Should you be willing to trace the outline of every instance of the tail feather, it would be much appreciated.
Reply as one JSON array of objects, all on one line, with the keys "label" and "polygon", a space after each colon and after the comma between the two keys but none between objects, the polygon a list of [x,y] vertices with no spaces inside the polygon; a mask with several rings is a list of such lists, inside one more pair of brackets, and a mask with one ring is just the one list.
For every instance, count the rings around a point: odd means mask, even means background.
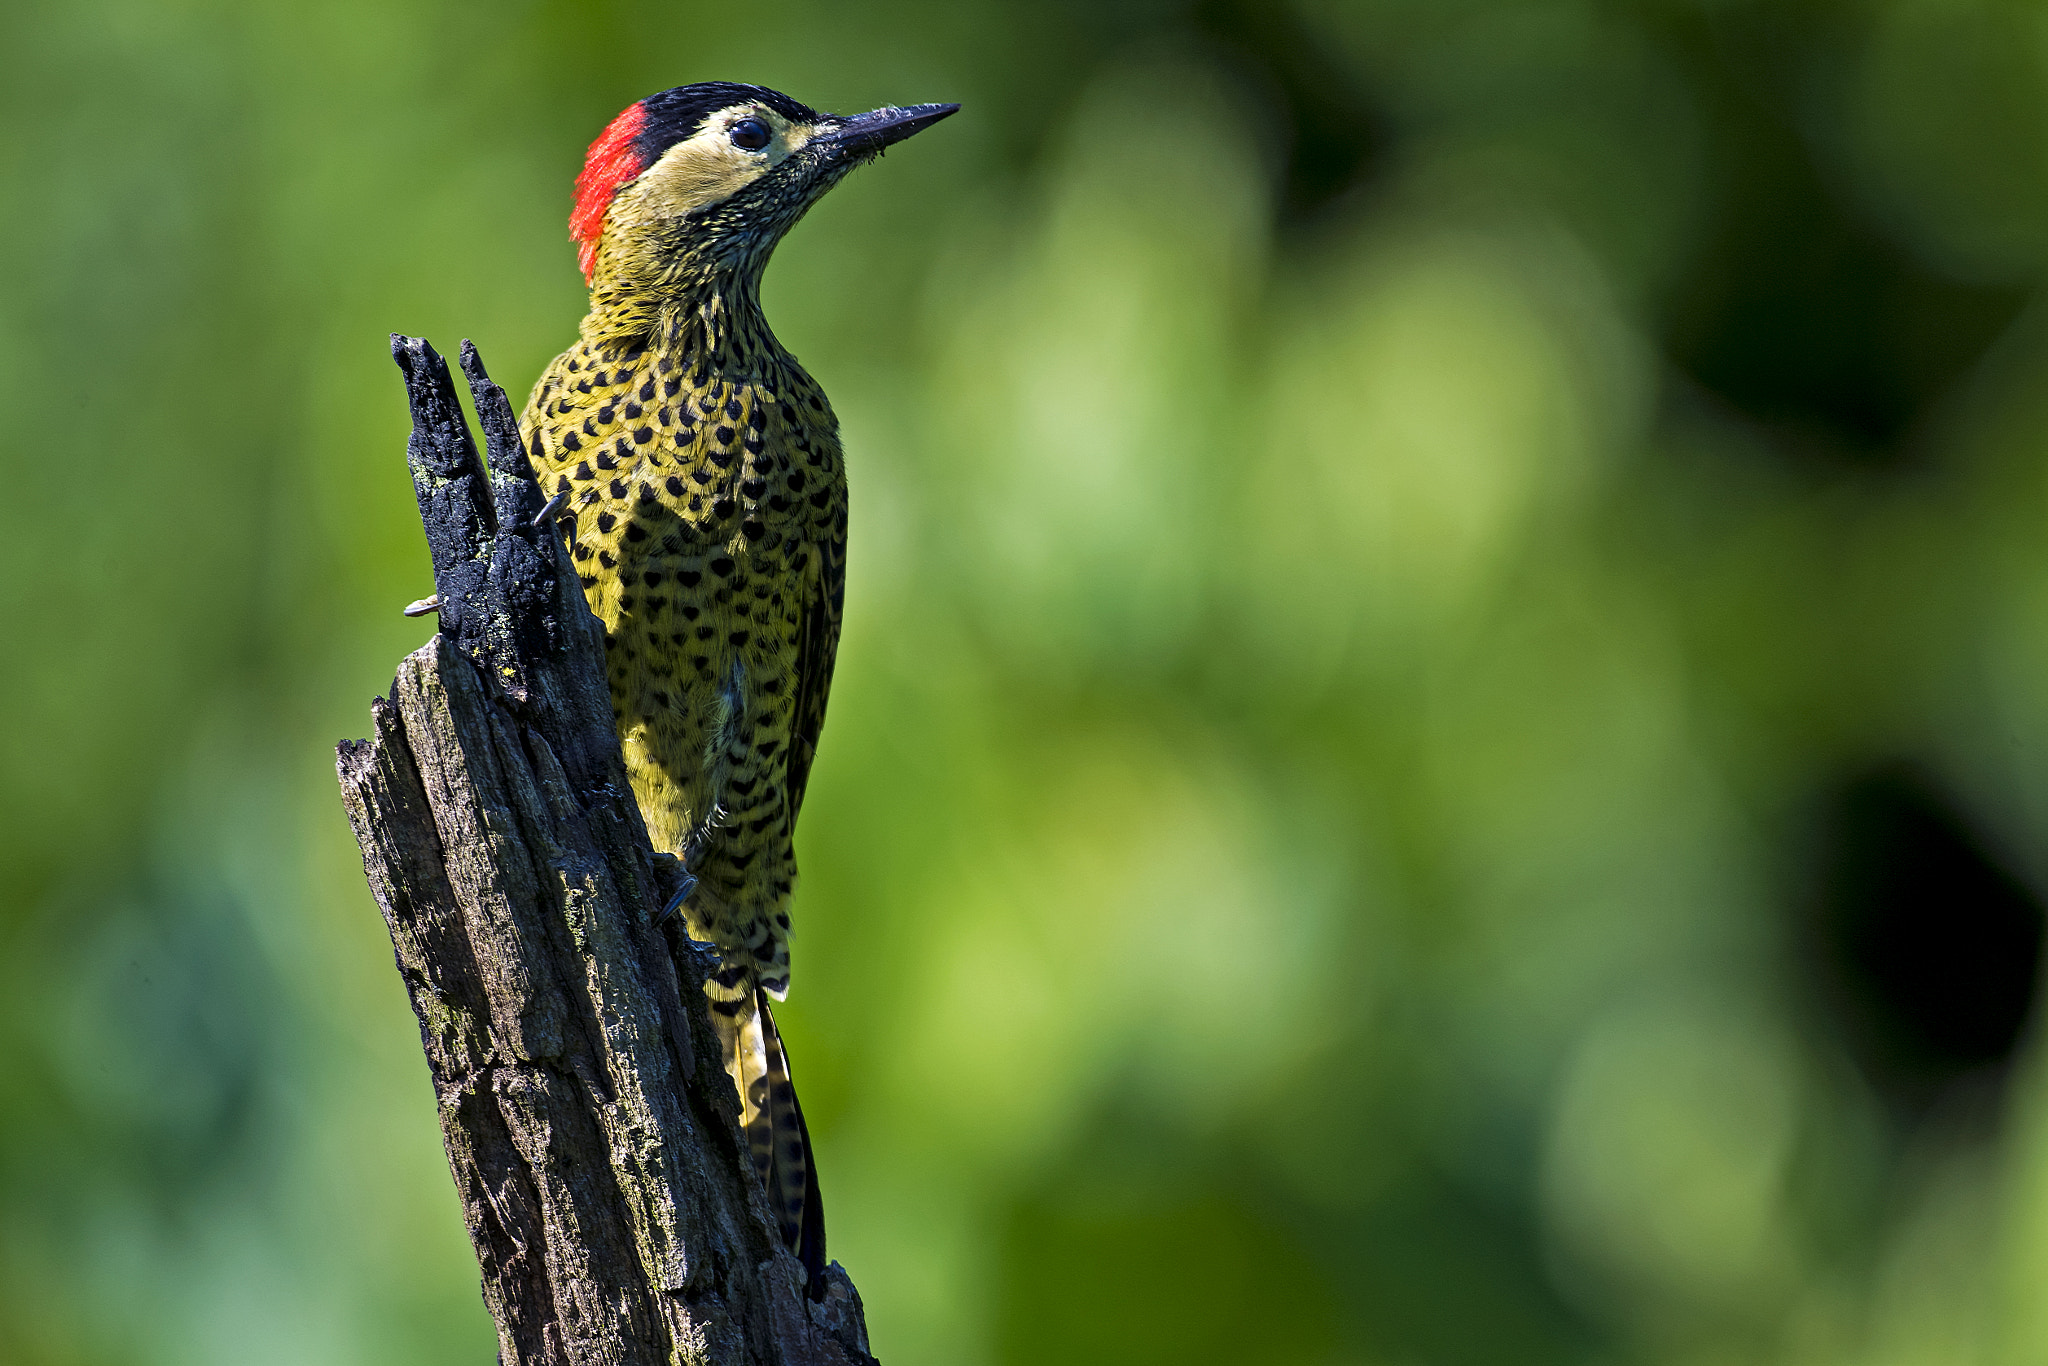
[{"label": "tail feather", "polygon": [[825,1239],[821,1198],[808,1130],[788,1067],[787,1055],[774,1022],[768,1000],[764,996],[756,998],[767,1060],[766,1112],[769,1118],[771,1159],[764,1183],[777,1214],[783,1239],[805,1265],[813,1295],[822,1293],[825,1262]]},{"label": "tail feather", "polygon": [[787,1056],[762,989],[734,992],[735,983],[718,983],[716,978],[706,984],[727,1070],[735,1082],[741,1100],[741,1122],[757,1178],[761,1181],[783,1242],[796,1253],[807,1269],[812,1296],[822,1294],[825,1250],[822,1204],[807,1128],[789,1072]]}]

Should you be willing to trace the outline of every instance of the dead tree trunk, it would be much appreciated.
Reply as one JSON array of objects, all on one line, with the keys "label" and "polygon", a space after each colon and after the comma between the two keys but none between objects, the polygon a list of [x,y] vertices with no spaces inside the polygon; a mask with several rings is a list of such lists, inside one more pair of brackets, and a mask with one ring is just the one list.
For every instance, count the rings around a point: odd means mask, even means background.
[{"label": "dead tree trunk", "polygon": [[681,872],[673,857],[652,851],[623,767],[604,671],[602,630],[587,609],[521,445],[511,407],[466,342],[461,359],[483,428],[491,468],[480,462],[445,362],[423,340],[393,338],[415,420],[408,454],[439,590],[440,634],[401,663],[389,698],[374,702],[372,737],[338,747],[341,790],[419,1022],[445,1144],[507,1366],[869,1363],[861,1305],[851,1283],[834,1263],[820,1300],[807,1299],[801,1265],[781,1246],[737,1130],[737,1099],[713,1044],[700,986],[713,963],[683,935],[680,916],[654,924]]}]

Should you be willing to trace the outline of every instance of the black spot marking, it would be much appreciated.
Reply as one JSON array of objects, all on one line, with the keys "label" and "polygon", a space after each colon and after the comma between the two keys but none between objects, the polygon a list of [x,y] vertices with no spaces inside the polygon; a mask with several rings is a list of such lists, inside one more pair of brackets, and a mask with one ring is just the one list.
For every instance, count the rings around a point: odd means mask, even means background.
[{"label": "black spot marking", "polygon": [[723,556],[712,559],[709,566],[712,572],[722,578],[731,575],[735,567],[734,560]]},{"label": "black spot marking", "polygon": [[728,418],[737,419],[742,416],[742,406],[736,398],[729,398],[724,406],[724,412]]},{"label": "black spot marking", "polygon": [[712,512],[715,517],[721,519],[729,518],[736,511],[736,506],[731,498],[719,498],[712,504]]},{"label": "black spot marking", "polygon": [[694,570],[683,570],[677,572],[675,576],[678,583],[687,588],[694,588],[701,581],[701,572]]},{"label": "black spot marking", "polygon": [[563,448],[568,451],[573,452],[580,450],[582,442],[578,434],[572,431],[564,434],[562,441]]},{"label": "black spot marking", "polygon": [[758,540],[765,532],[765,526],[758,521],[751,519],[743,521],[741,529],[746,538],[751,541]]},{"label": "black spot marking", "polygon": [[681,497],[685,491],[685,487],[680,477],[671,475],[664,482],[665,489],[672,496]]},{"label": "black spot marking", "polygon": [[596,524],[600,532],[609,533],[616,524],[616,518],[610,511],[600,513],[596,519]]},{"label": "black spot marking", "polygon": [[642,523],[635,521],[627,526],[625,532],[625,540],[633,542],[641,542],[647,540],[648,532]]},{"label": "black spot marking", "polygon": [[653,431],[651,427],[643,426],[633,430],[632,439],[637,444],[646,444],[652,441]]}]

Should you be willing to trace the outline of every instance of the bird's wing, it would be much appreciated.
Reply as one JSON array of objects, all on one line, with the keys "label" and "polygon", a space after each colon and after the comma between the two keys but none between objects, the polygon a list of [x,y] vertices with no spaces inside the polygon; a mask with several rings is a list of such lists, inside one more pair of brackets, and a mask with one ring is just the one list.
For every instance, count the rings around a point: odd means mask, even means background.
[{"label": "bird's wing", "polygon": [[840,634],[845,582],[845,540],[836,534],[815,544],[819,571],[809,577],[798,642],[795,699],[791,741],[788,751],[786,787],[792,827],[800,810],[823,723]]}]

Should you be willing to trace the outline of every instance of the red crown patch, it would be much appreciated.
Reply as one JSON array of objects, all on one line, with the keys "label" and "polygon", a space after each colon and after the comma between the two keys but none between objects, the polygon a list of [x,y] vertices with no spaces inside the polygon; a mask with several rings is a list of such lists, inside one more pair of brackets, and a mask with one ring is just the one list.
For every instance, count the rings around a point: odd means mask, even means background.
[{"label": "red crown patch", "polygon": [[640,175],[646,166],[634,144],[646,121],[644,102],[637,102],[618,115],[589,147],[584,168],[577,178],[575,203],[570,220],[571,237],[579,244],[579,265],[589,282],[608,206],[619,187]]}]

